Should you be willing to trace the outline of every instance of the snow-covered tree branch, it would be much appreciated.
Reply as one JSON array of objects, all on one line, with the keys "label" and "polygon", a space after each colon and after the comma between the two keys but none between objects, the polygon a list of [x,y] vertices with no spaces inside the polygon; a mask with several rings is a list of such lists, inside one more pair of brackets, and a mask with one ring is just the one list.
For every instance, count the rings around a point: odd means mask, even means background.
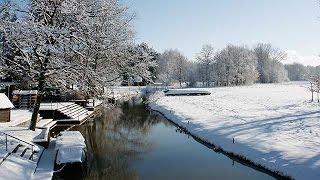
[{"label": "snow-covered tree branch", "polygon": [[117,0],[31,0],[29,4],[22,9],[12,5],[7,1],[1,5],[1,19],[0,23],[2,40],[2,45],[3,51],[1,55],[2,73],[16,74],[17,79],[22,79],[30,85],[35,86],[38,90],[38,94],[37,101],[34,108],[30,129],[34,130],[42,96],[47,85],[54,85],[63,89],[67,89],[70,84],[77,86],[79,90],[89,97],[102,94],[105,86],[112,84],[116,81],[120,81],[124,72],[135,75],[138,74],[146,79],[151,79],[151,75],[149,71],[149,67],[154,66],[149,57],[142,51],[138,48],[134,50],[140,53],[133,53],[129,50],[134,46],[133,41],[134,34],[131,25],[134,18],[134,14],[129,13],[128,8],[124,6]]}]

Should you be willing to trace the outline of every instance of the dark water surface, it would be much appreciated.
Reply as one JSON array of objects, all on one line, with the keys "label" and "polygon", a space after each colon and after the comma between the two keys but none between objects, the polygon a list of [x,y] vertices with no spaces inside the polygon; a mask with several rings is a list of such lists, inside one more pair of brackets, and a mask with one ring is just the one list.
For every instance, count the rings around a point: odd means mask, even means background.
[{"label": "dark water surface", "polygon": [[180,132],[177,127],[160,115],[151,112],[142,104],[136,104],[133,102],[128,102],[112,109],[107,109],[100,115],[96,117],[94,121],[90,121],[76,129],[81,131],[86,139],[88,150],[88,162],[86,170],[86,174],[82,176],[77,173],[66,174],[61,178],[66,179],[145,179],[149,180],[164,179],[219,179],[224,180],[233,179],[241,179],[245,180],[256,179],[262,180],[275,178],[233,161],[222,154],[214,152],[214,151],[185,134]]}]

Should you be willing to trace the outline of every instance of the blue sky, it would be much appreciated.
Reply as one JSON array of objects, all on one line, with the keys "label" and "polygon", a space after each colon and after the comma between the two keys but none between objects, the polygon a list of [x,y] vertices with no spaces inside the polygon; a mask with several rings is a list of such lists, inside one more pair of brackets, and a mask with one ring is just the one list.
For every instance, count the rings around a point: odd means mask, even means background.
[{"label": "blue sky", "polygon": [[137,42],[146,42],[160,52],[168,48],[177,48],[191,59],[199,52],[203,44],[210,43],[218,49],[225,47],[229,43],[240,45],[247,45],[252,46],[259,42],[271,43],[275,46],[292,53],[294,57],[303,58],[297,61],[308,61],[319,60],[317,56],[320,52],[320,6],[318,0],[123,0],[137,13],[137,18],[135,22],[135,27],[137,34]]},{"label": "blue sky", "polygon": [[217,49],[221,49],[228,44],[245,45],[253,46],[259,42],[270,43],[288,53],[288,59],[285,63],[299,62],[308,65],[320,65],[320,29],[320,0],[120,0],[131,8],[138,15],[135,21],[136,39],[137,42],[146,42],[159,52],[169,48],[178,49],[186,55],[191,61],[200,50],[203,44],[211,44]]}]

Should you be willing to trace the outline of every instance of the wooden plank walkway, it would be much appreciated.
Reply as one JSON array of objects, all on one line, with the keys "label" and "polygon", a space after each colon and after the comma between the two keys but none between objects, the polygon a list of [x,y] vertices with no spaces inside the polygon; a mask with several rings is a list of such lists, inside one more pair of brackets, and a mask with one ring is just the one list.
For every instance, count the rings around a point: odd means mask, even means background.
[{"label": "wooden plank walkway", "polygon": [[40,159],[37,167],[32,179],[41,180],[51,180],[54,172],[55,157],[57,152],[56,153],[55,147],[55,143],[56,145],[55,139],[51,139],[48,149],[45,149]]}]

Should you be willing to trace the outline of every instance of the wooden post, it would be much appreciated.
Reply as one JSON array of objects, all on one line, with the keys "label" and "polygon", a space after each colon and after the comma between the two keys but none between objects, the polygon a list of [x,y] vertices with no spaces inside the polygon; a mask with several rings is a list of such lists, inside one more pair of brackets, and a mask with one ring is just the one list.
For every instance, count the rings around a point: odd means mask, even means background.
[{"label": "wooden post", "polygon": [[10,100],[10,83],[8,86],[8,93],[7,91],[8,94],[7,96]]},{"label": "wooden post", "polygon": [[6,151],[8,151],[8,149],[7,146],[8,148],[7,143],[7,135],[5,133],[6,145]]},{"label": "wooden post", "polygon": [[316,93],[317,91],[317,101],[319,104],[319,92],[320,88],[319,90],[320,83],[319,85],[320,81],[318,80],[316,81],[317,85],[316,83],[317,87],[316,91],[317,89]]},{"label": "wooden post", "polygon": [[311,88],[310,90],[312,94],[312,99],[311,100],[313,103],[313,84],[314,83],[310,82]]},{"label": "wooden post", "polygon": [[31,146],[32,150],[31,155],[31,160],[33,160],[33,154],[34,154],[33,150],[34,150],[33,146]]}]

